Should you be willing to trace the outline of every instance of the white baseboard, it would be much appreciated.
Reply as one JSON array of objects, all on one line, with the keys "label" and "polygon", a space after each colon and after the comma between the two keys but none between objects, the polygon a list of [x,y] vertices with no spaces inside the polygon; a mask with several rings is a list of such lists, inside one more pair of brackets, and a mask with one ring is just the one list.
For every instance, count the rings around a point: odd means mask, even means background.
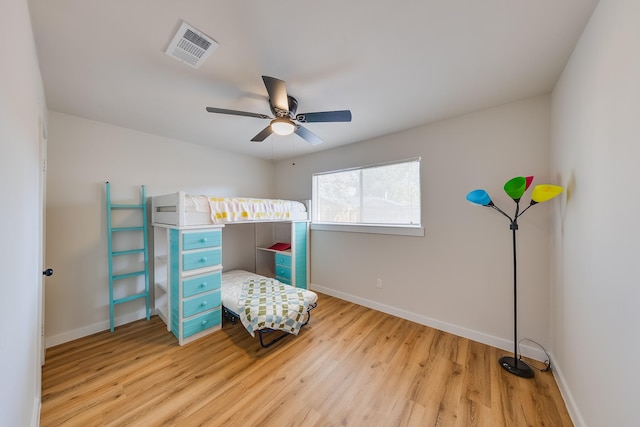
[{"label": "white baseboard", "polygon": [[575,427],[584,427],[586,424],[578,408],[571,392],[568,387],[560,365],[557,363],[553,353],[551,353],[552,365],[552,370],[557,384],[570,416]]},{"label": "white baseboard", "polygon": [[40,423],[41,405],[41,395],[42,394],[38,393],[38,398],[34,399],[34,403],[32,411],[32,420],[30,424],[31,426],[35,427],[39,427]]},{"label": "white baseboard", "polygon": [[[420,324],[427,326],[504,350],[509,351],[513,351],[513,341],[494,336],[478,331],[469,329],[404,310],[359,297],[339,291],[314,284],[310,284],[310,289],[341,299],[376,310]],[[541,362],[546,361],[546,356],[545,352],[537,347],[528,346],[523,343],[520,347],[520,351],[522,355]]]},{"label": "white baseboard", "polygon": [[[67,342],[110,329],[110,322],[107,318],[107,320],[56,335],[45,337],[45,347],[48,348]],[[146,312],[143,308],[142,310],[116,318],[114,324],[116,327],[142,319],[146,318]],[[46,324],[45,326],[45,333],[46,331]]]}]

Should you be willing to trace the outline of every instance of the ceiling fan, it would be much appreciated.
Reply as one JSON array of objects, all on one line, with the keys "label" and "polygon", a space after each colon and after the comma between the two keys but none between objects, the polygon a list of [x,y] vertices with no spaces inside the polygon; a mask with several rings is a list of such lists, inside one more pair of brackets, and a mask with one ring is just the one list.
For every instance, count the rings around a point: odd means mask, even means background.
[{"label": "ceiling fan", "polygon": [[287,94],[285,82],[276,78],[266,76],[262,77],[269,96],[269,105],[274,117],[263,114],[233,110],[210,107],[206,107],[207,112],[251,117],[271,120],[270,124],[250,140],[256,142],[262,142],[273,133],[284,135],[295,133],[314,146],[324,141],[312,132],[298,123],[327,122],[350,122],[352,118],[350,110],[316,112],[296,114],[299,101]]}]

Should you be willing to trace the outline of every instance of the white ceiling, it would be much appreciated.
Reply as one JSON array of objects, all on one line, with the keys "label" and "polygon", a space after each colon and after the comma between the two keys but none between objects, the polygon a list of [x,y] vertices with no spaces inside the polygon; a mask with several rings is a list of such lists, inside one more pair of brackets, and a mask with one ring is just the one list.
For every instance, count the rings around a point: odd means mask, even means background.
[{"label": "white ceiling", "polygon": [[[598,0],[326,0],[322,1],[210,0],[29,0],[30,8],[48,108],[57,111],[132,129],[268,159],[282,159],[357,142],[437,120],[551,91]],[[267,120],[207,113],[206,106],[270,114],[262,74],[285,80],[289,94],[299,101],[298,113],[350,109],[354,117],[351,123],[312,123],[304,125],[326,141],[313,147],[296,135],[271,137],[259,144],[249,140],[268,124]],[[212,37],[220,45],[198,70],[167,56],[164,51],[183,20]]]}]

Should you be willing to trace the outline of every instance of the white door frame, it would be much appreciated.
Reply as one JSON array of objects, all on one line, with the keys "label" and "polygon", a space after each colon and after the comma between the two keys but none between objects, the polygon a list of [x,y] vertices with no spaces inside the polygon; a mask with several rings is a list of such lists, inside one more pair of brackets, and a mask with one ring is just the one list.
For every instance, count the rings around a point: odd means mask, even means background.
[{"label": "white door frame", "polygon": [[[42,116],[42,111],[39,117],[39,199],[39,235],[40,240],[39,263],[42,272],[46,269],[45,263],[46,235],[46,185],[47,163],[47,134],[46,123]],[[40,364],[44,366],[46,349],[44,332],[45,308],[45,292],[44,288],[45,282],[43,273],[39,275],[38,291],[39,307],[39,317],[38,322],[39,328]]]}]

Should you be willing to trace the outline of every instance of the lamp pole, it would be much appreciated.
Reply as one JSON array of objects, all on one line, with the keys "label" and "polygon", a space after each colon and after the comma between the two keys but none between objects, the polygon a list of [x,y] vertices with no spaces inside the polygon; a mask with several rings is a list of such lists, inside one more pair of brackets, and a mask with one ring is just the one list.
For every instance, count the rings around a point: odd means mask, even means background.
[{"label": "lamp pole", "polygon": [[514,357],[503,356],[499,360],[500,365],[506,370],[515,375],[526,378],[530,378],[534,376],[534,373],[531,367],[527,364],[519,359],[518,354],[517,327],[517,263],[516,240],[516,233],[518,229],[517,220],[518,216],[516,207],[516,214],[515,219],[511,220],[510,227],[512,231],[513,251],[513,293],[514,329]]},{"label": "lamp pole", "polygon": [[499,362],[502,367],[509,372],[515,375],[526,378],[530,378],[534,376],[532,368],[518,357],[517,324],[517,260],[516,237],[516,233],[518,229],[518,225],[517,221],[519,217],[527,211],[532,205],[526,206],[528,207],[519,213],[519,204],[520,198],[514,198],[516,205],[514,217],[512,218],[491,201],[485,205],[494,209],[510,220],[510,230],[512,231],[513,253],[513,306],[514,316],[513,321],[514,329],[514,357],[505,356],[500,358]]}]

